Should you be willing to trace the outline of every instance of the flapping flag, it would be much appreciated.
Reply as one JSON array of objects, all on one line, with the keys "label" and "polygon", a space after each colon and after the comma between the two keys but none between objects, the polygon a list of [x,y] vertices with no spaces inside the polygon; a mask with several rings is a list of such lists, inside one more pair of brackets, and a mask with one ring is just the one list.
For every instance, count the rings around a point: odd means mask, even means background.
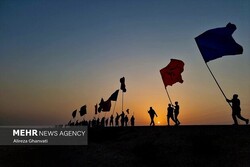
[{"label": "flapping flag", "polygon": [[206,63],[212,60],[228,55],[233,55],[242,54],[243,50],[242,46],[235,42],[235,41],[232,36],[232,35],[236,29],[236,25],[229,23],[225,27],[217,28],[209,30],[196,37],[195,40],[202,55]]},{"label": "flapping flag", "polygon": [[111,100],[104,101],[102,97],[100,104],[99,102],[99,105],[98,112],[104,111],[102,112],[110,111],[111,105]]},{"label": "flapping flag", "polygon": [[77,110],[76,110],[72,112],[72,117],[75,118],[76,116]]},{"label": "flapping flag", "polygon": [[86,110],[87,106],[85,105],[81,107],[79,112],[80,114],[80,116],[82,116],[86,114],[87,114],[87,108]]},{"label": "flapping flag", "polygon": [[169,84],[171,86],[177,82],[183,83],[182,77],[181,74],[184,70],[184,62],[180,60],[175,59],[171,59],[170,63],[167,66],[160,70],[160,74],[161,74],[164,85],[166,88]]},{"label": "flapping flag", "polygon": [[109,100],[113,101],[117,101],[118,93],[119,93],[119,89],[115,91],[109,98]]},{"label": "flapping flag", "polygon": [[122,77],[121,79],[120,77],[120,82],[121,84],[120,89],[124,92],[126,92],[125,77]]}]

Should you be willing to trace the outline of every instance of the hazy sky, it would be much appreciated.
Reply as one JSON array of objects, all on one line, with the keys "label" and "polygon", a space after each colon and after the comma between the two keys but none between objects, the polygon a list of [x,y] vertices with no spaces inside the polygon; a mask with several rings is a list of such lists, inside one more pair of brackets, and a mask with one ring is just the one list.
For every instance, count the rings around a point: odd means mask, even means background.
[{"label": "hazy sky", "polygon": [[[236,24],[237,28],[233,35],[236,42],[243,46],[244,51],[242,55],[222,57],[208,63],[225,93],[227,97],[231,99],[234,93],[239,94],[243,116],[250,119],[250,80],[249,76],[250,66],[250,0],[244,0],[171,0],[34,0],[1,0],[0,6],[0,124],[46,125],[67,123],[71,118],[71,113],[86,103],[88,113],[84,118],[92,119],[94,115],[94,106],[102,98],[106,99],[120,86],[119,79],[124,76],[126,80],[127,91],[124,95],[124,108],[129,108],[131,113],[135,115],[137,125],[147,125],[150,121],[147,111],[151,105],[159,116],[155,120],[162,125],[166,124],[166,108],[169,101],[167,97],[159,71],[169,63],[171,58],[179,59],[185,62],[184,72],[182,74],[184,84],[178,83],[168,88],[172,101],[179,101],[180,107],[179,121],[183,124],[232,124],[231,110],[207,69],[196,44],[194,38],[209,29],[226,26],[228,22]],[[116,105],[115,112],[121,112],[121,90]],[[112,101],[112,110],[115,105]],[[104,116],[103,112],[99,117]],[[78,115],[77,119],[82,120]],[[105,116],[110,116],[109,112]]]}]

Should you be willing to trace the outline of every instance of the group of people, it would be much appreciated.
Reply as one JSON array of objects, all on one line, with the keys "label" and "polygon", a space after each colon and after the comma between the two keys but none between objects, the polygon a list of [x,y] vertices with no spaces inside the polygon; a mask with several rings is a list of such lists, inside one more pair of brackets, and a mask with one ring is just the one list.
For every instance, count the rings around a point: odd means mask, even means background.
[{"label": "group of people", "polygon": [[[120,126],[125,127],[123,126],[128,126],[129,119],[127,115],[126,116],[123,110],[121,114],[119,114],[116,112],[115,122],[115,126],[118,127],[119,125],[119,118],[120,120]],[[133,114],[130,119],[130,123],[132,127],[133,126],[135,125],[135,118]],[[114,120],[113,113],[110,117],[110,126],[114,126]]]},{"label": "group of people", "polygon": [[[241,114],[240,100],[238,99],[238,95],[236,94],[234,94],[232,99],[230,100],[226,98],[226,100],[230,105],[232,109],[232,116],[234,123],[233,125],[238,125],[238,123],[237,118],[243,121],[248,125],[249,123],[249,119],[244,118]],[[180,121],[178,120],[179,110],[180,112],[180,107],[177,101],[176,100],[175,105],[169,104],[168,103],[167,114],[167,125],[170,126],[170,119],[175,123],[175,127],[176,126],[180,125]],[[150,126],[155,126],[154,118],[155,116],[158,117],[156,113],[151,106],[150,109],[148,112],[150,116],[151,119]]]},{"label": "group of people", "polygon": [[[122,110],[122,113],[120,114],[116,113],[116,117],[114,118],[113,114],[108,118],[102,117],[101,119],[99,118],[96,119],[95,117],[91,120],[88,121],[84,120],[80,122],[78,122],[78,120],[75,122],[69,121],[68,126],[78,126],[83,125],[91,127],[117,127],[122,126],[120,127],[129,126],[129,120],[128,115],[126,115]],[[135,118],[133,114],[130,119],[130,125],[133,126],[135,125]]]},{"label": "group of people", "polygon": [[[170,125],[170,117],[172,120],[175,124],[175,126],[181,125],[180,124],[180,120],[179,122],[178,118],[180,107],[177,101],[176,100],[175,105],[169,104],[168,103],[167,114],[167,123],[169,127]],[[149,114],[151,119],[150,126],[155,126],[154,117],[154,116],[158,117],[155,111],[151,106],[150,109],[148,112]]]},{"label": "group of people", "polygon": [[[101,119],[97,118],[97,120],[95,117],[91,120],[88,121],[84,120],[80,122],[76,121],[77,122],[69,122],[68,125],[71,126],[85,125],[91,127],[125,127],[129,125],[129,121],[130,121],[130,126],[135,126],[135,118],[133,114],[129,120],[128,115],[127,115],[122,111],[122,113],[120,114],[116,113],[116,115],[114,118],[113,114],[108,118],[102,117]],[[238,123],[237,118],[243,121],[247,124],[249,124],[249,119],[244,118],[241,114],[240,100],[238,99],[238,95],[234,94],[232,99],[230,100],[226,98],[226,100],[230,105],[232,109],[232,116],[234,123],[233,125],[238,125]],[[167,125],[170,126],[170,120],[172,120],[175,124],[175,126],[181,125],[179,120],[178,117],[180,111],[180,107],[177,101],[176,101],[174,106],[171,102],[171,104],[168,104],[167,111]],[[151,106],[148,112],[150,116],[151,119],[150,126],[155,126],[154,117],[158,117],[158,116],[155,111]],[[129,114],[128,110],[127,113]]]}]

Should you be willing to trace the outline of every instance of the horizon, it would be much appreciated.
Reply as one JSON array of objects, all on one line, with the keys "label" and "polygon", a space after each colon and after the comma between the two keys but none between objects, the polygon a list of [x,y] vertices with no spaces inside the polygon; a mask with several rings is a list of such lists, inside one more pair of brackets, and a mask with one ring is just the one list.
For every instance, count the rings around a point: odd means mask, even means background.
[{"label": "horizon", "polygon": [[[0,19],[2,23],[0,30],[0,71],[0,102],[0,125],[50,125],[67,124],[72,118],[71,113],[82,106],[87,104],[87,115],[83,116],[87,120],[94,118],[94,105],[99,103],[101,99],[107,100],[120,86],[119,78],[124,77],[127,91],[124,95],[124,111],[130,108],[130,113],[134,113],[136,126],[149,125],[150,118],[147,112],[152,105],[158,115],[155,119],[156,125],[166,126],[166,109],[169,102],[159,70],[167,66],[172,58],[181,60],[185,63],[182,75],[183,83],[177,83],[167,88],[173,102],[178,101],[180,106],[179,119],[182,125],[232,125],[231,109],[208,71],[194,38],[206,31],[213,28],[224,27],[230,22],[236,25],[238,29],[232,34],[235,41],[243,47],[243,54],[219,58],[208,63],[211,69],[226,95],[231,100],[234,93],[239,95],[243,117],[250,118],[250,80],[249,76],[250,64],[250,51],[249,47],[250,39],[250,2],[245,0],[235,1],[218,0],[208,1],[165,1],[161,0],[153,1],[147,0],[143,1],[135,0],[122,1],[118,0],[104,1],[75,0],[70,2],[66,0],[45,2],[38,0],[26,0],[22,1],[0,1]],[[120,89],[115,111],[121,113],[122,103]],[[114,102],[112,102],[111,110],[108,114],[102,113],[98,117],[109,117],[113,110]],[[82,119],[78,113],[76,119]],[[241,125],[246,123],[238,121]]]}]

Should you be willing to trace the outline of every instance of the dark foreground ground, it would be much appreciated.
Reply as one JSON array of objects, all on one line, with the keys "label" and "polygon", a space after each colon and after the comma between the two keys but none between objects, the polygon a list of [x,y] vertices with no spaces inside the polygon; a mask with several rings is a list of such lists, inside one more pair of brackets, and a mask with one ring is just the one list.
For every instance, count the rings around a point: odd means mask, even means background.
[{"label": "dark foreground ground", "polygon": [[196,166],[204,167],[205,166],[217,166],[250,167],[250,126],[191,126],[165,127],[161,127],[138,127],[116,128],[93,128],[89,130],[88,146],[0,146],[0,167],[18,167],[23,166],[27,167],[46,166],[53,166],[57,167],[64,166],[95,166],[93,167],[104,166],[111,167],[136,166],[140,167],[147,166],[178,166],[182,167],[189,166],[191,167]]}]

